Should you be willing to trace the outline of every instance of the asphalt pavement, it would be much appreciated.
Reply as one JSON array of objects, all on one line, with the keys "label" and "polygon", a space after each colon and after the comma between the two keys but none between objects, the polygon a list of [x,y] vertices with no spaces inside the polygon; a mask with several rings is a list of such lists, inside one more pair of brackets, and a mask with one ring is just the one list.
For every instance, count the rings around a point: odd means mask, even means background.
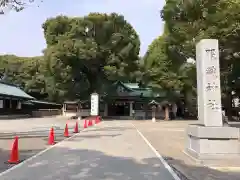
[{"label": "asphalt pavement", "polygon": [[156,153],[149,146],[139,134],[129,121],[109,121],[105,122],[102,122],[96,126],[87,129],[66,140],[59,143],[42,153],[0,174],[0,180],[71,180],[121,180],[147,180],[177,180],[172,176],[174,175],[159,158]]}]

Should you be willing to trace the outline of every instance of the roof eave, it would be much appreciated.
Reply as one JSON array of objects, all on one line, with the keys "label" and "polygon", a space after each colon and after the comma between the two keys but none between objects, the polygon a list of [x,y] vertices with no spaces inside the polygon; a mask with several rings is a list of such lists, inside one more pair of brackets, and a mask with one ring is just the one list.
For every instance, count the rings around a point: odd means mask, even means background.
[{"label": "roof eave", "polygon": [[10,97],[22,99],[27,100],[32,100],[36,99],[36,98],[29,96],[31,97],[25,97],[12,95],[2,94],[0,94],[0,96]]}]

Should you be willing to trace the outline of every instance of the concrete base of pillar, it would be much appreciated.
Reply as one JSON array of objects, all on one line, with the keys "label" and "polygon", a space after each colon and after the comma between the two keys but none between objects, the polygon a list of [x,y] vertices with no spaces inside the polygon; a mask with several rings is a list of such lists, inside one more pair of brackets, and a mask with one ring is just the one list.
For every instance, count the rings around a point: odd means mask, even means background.
[{"label": "concrete base of pillar", "polygon": [[156,118],[154,116],[152,119],[152,122],[156,122]]},{"label": "concrete base of pillar", "polygon": [[239,140],[240,136],[240,132],[238,128],[230,127],[207,127],[199,125],[189,125],[186,131],[187,135],[186,146],[185,152],[189,155],[199,160],[222,159],[236,159],[236,158],[240,159],[240,144]]}]

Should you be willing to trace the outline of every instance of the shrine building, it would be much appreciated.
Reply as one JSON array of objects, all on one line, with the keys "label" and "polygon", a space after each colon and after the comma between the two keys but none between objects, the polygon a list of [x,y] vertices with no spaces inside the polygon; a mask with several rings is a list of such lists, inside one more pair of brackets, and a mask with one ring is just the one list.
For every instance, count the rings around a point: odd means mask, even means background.
[{"label": "shrine building", "polygon": [[[124,83],[120,81],[117,81],[110,86],[107,93],[103,95],[100,94],[99,110],[99,114],[103,117],[118,119],[131,119],[134,117],[138,119],[144,119],[152,117],[152,109],[154,105],[156,107],[155,114],[156,118],[160,118],[164,117],[164,112],[159,105],[165,100],[166,94],[163,92],[156,94],[149,88],[145,88],[139,87],[138,83]],[[72,116],[74,115],[84,117],[90,116],[90,107],[91,109],[90,97],[89,100],[83,101],[80,100],[78,101],[65,102],[63,106],[63,115],[68,116]]]}]

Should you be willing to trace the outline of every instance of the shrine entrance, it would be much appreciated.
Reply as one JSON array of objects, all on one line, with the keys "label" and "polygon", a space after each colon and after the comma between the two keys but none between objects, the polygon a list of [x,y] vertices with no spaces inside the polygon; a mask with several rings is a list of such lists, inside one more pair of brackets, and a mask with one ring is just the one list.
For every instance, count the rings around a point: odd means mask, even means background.
[{"label": "shrine entrance", "polygon": [[108,105],[108,116],[129,116],[130,114],[130,106],[128,102],[116,101],[115,103],[109,104]]}]

